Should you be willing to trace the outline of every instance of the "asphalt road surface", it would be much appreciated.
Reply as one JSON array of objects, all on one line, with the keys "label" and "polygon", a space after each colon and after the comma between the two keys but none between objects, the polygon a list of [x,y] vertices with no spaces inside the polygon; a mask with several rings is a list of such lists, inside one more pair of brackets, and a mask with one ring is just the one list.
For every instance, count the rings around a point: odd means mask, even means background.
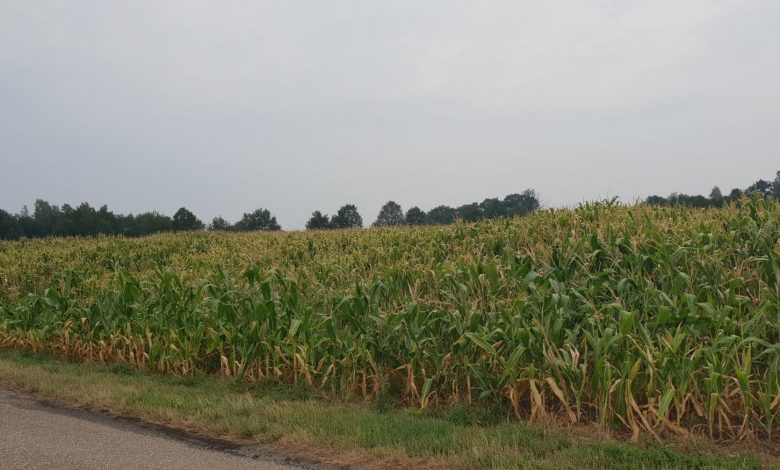
[{"label": "asphalt road surface", "polygon": [[297,462],[260,448],[233,446],[148,426],[129,420],[113,418],[103,414],[65,408],[38,402],[26,396],[0,389],[0,469],[106,469],[110,468],[135,469],[248,469],[283,470],[307,468],[321,469],[325,467],[315,463]]}]

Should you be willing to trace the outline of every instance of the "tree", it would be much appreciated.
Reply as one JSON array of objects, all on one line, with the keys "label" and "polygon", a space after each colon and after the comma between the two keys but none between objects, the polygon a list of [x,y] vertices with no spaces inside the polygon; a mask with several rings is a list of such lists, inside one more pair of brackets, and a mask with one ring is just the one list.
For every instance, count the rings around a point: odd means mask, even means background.
[{"label": "tree", "polygon": [[75,224],[75,210],[68,204],[63,204],[58,216],[56,217],[54,225],[48,235],[63,236],[76,235],[77,228]]},{"label": "tree", "polygon": [[50,205],[49,203],[41,199],[35,200],[33,217],[35,224],[34,233],[30,234],[32,236],[49,236],[54,234],[56,225],[59,223],[61,212],[57,206]]},{"label": "tree", "polygon": [[19,223],[22,234],[21,236],[32,238],[38,236],[37,229],[37,225],[34,219],[30,214],[26,204],[16,217]]},{"label": "tree", "polygon": [[780,171],[777,171],[775,180],[773,181],[772,186],[772,196],[777,199],[780,199]]},{"label": "tree", "polygon": [[457,208],[457,214],[460,219],[467,222],[474,222],[479,220],[483,218],[483,213],[481,207],[476,203],[472,203],[468,204],[465,204]]},{"label": "tree", "polygon": [[0,240],[7,240],[18,239],[23,235],[21,226],[17,217],[1,209],[0,210]]},{"label": "tree", "polygon": [[101,217],[102,215],[86,202],[83,202],[73,210],[68,204],[63,205],[62,212],[59,222],[55,227],[55,234],[69,236],[94,236],[100,234],[110,233],[110,227],[105,227]]},{"label": "tree", "polygon": [[686,205],[697,208],[705,208],[710,207],[711,201],[707,198],[701,195],[697,195],[693,196],[689,196],[684,202]]},{"label": "tree", "polygon": [[428,217],[426,213],[416,206],[411,208],[406,212],[405,219],[406,224],[416,226],[420,225],[424,225],[428,223]]},{"label": "tree", "polygon": [[505,214],[504,206],[501,201],[497,198],[489,198],[484,200],[479,205],[480,209],[484,218],[493,219],[499,218]]},{"label": "tree", "polygon": [[714,186],[712,190],[711,191],[709,198],[712,200],[719,200],[723,198],[723,194],[718,186]]},{"label": "tree", "polygon": [[174,215],[172,221],[172,227],[173,231],[193,231],[202,230],[204,226],[203,222],[196,217],[193,213],[184,207],[181,207]]},{"label": "tree", "polygon": [[120,231],[119,233],[125,236],[133,236],[131,232],[133,232],[135,223],[135,216],[131,213],[126,215],[121,214],[117,216],[119,227],[120,225]]},{"label": "tree", "polygon": [[654,195],[653,196],[649,196],[646,200],[646,204],[653,206],[664,206],[668,205],[668,200],[662,196]]},{"label": "tree", "polygon": [[319,210],[315,210],[312,214],[311,218],[307,221],[306,226],[306,230],[323,230],[332,228],[331,223],[328,216],[322,214]]},{"label": "tree", "polygon": [[209,224],[208,229],[210,231],[230,231],[232,228],[231,224],[225,220],[222,216],[218,216],[213,218],[211,224]]},{"label": "tree", "polygon": [[441,205],[431,209],[428,213],[428,219],[431,224],[438,225],[445,225],[453,223],[454,220],[457,214],[456,210],[448,206]]},{"label": "tree", "polygon": [[111,234],[115,235],[121,233],[121,226],[118,218],[113,212],[109,211],[106,205],[102,205],[96,213],[96,229],[97,233]]},{"label": "tree", "polygon": [[125,234],[129,236],[143,236],[156,233],[172,231],[172,219],[155,211],[151,211],[133,216],[131,213],[125,220]]},{"label": "tree", "polygon": [[384,205],[382,206],[376,220],[373,224],[374,227],[383,227],[403,225],[405,221],[404,214],[400,205],[393,201],[389,201]]},{"label": "tree", "polygon": [[733,188],[729,194],[729,199],[732,201],[740,201],[743,196],[743,191],[738,188]]},{"label": "tree", "polygon": [[237,222],[234,226],[235,230],[240,231],[276,231],[281,229],[281,227],[277,222],[275,217],[266,209],[258,209],[251,213],[244,213],[242,219]]},{"label": "tree", "polygon": [[361,228],[363,225],[362,218],[358,212],[357,207],[351,204],[348,204],[341,207],[331,221],[332,226],[339,229],[348,228]]},{"label": "tree", "polygon": [[535,191],[531,189],[528,189],[520,194],[511,194],[506,196],[502,202],[504,209],[504,214],[509,217],[522,216],[530,214],[538,210],[541,206]]},{"label": "tree", "polygon": [[724,200],[723,195],[719,187],[715,186],[711,191],[709,198],[711,205],[718,207],[722,207]]},{"label": "tree", "polygon": [[746,195],[751,195],[754,193],[758,193],[767,198],[770,195],[773,184],[768,181],[760,179],[745,190]]}]

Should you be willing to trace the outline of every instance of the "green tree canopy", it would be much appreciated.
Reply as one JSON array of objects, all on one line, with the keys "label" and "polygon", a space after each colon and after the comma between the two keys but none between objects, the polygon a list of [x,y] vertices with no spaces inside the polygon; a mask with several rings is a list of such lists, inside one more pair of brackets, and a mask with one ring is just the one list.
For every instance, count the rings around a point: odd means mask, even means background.
[{"label": "green tree canopy", "polygon": [[378,227],[399,226],[404,224],[405,222],[404,214],[400,205],[393,201],[388,201],[381,208],[376,220],[373,224],[373,226]]},{"label": "green tree canopy", "polygon": [[474,222],[479,220],[483,218],[483,212],[478,203],[471,203],[469,204],[465,204],[457,208],[457,217],[464,221],[469,222]]},{"label": "green tree canopy", "polygon": [[275,217],[266,209],[258,209],[251,213],[244,213],[242,219],[237,222],[234,226],[235,230],[240,231],[276,231],[281,229],[281,227],[277,222]]},{"label": "green tree canopy", "polygon": [[21,226],[17,217],[9,213],[4,210],[0,209],[0,240],[6,240],[17,239],[23,235]]},{"label": "green tree canopy", "polygon": [[331,223],[328,216],[323,214],[319,210],[315,210],[312,214],[311,218],[307,221],[306,225],[306,229],[311,230],[323,230],[331,228]]},{"label": "green tree canopy", "polygon": [[54,235],[56,227],[60,221],[61,215],[60,209],[56,206],[49,204],[46,200],[39,199],[35,201],[33,214],[32,216],[35,225],[34,229],[36,233],[32,234],[32,236],[41,236]]},{"label": "green tree canopy", "polygon": [[712,200],[719,200],[723,198],[723,194],[718,186],[714,186],[711,191],[710,194],[709,198]]},{"label": "green tree canopy", "polygon": [[505,209],[503,203],[497,198],[488,198],[478,205],[480,209],[484,218],[493,219],[501,217],[505,215]]},{"label": "green tree canopy", "polygon": [[724,202],[724,198],[722,192],[718,186],[714,186],[710,192],[709,199],[712,205],[716,207],[721,207]]},{"label": "green tree canopy", "polygon": [[411,208],[406,212],[405,219],[406,224],[411,225],[423,225],[428,223],[428,218],[426,213],[418,207],[416,206]]},{"label": "green tree canopy", "polygon": [[507,217],[524,216],[530,214],[538,210],[541,206],[537,195],[535,191],[531,189],[528,189],[519,194],[511,194],[506,196],[502,202],[504,213]]},{"label": "green tree canopy", "polygon": [[125,224],[126,235],[131,236],[141,236],[154,233],[165,232],[171,231],[172,227],[172,219],[165,215],[159,213],[155,211],[143,213],[134,216],[131,213],[125,220]]},{"label": "green tree canopy", "polygon": [[184,207],[181,207],[174,215],[172,219],[172,229],[175,231],[193,231],[202,230],[204,226],[203,222],[196,217],[193,213]]},{"label": "green tree canopy", "polygon": [[352,204],[346,204],[340,208],[335,216],[334,215],[331,222],[334,228],[344,229],[342,228],[361,228],[363,224],[362,218],[359,213],[356,206]]},{"label": "green tree canopy", "polygon": [[766,197],[770,196],[773,184],[768,181],[760,179],[752,185],[745,189],[745,193],[751,196],[754,192]]},{"label": "green tree canopy", "polygon": [[212,221],[209,225],[208,230],[211,231],[230,231],[232,228],[231,224],[221,216],[217,216],[212,219]]},{"label": "green tree canopy", "polygon": [[456,210],[448,206],[441,205],[431,209],[428,213],[428,220],[431,224],[438,225],[444,225],[453,223],[457,215]]}]

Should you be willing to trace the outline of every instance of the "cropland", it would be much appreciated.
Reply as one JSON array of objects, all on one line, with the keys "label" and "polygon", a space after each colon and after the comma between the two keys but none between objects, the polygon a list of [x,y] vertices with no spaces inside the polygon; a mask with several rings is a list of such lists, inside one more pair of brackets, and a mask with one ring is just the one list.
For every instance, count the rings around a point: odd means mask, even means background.
[{"label": "cropland", "polygon": [[699,435],[724,440],[754,440],[770,444],[777,440],[780,411],[780,202],[755,199],[717,209],[590,203],[571,210],[546,210],[526,217],[447,226],[269,233],[176,233],[142,237],[54,238],[0,242],[0,347],[10,350],[43,352],[76,362],[116,364],[177,377],[207,376],[245,383],[259,382],[297,389],[302,387],[333,397],[429,411],[455,404],[494,409],[507,420],[590,424],[621,432],[632,438]]}]

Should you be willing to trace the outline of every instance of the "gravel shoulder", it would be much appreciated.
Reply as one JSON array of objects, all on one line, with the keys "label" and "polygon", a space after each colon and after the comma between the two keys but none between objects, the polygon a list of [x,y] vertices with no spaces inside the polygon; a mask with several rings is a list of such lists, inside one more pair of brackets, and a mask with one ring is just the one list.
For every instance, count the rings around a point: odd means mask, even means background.
[{"label": "gravel shoulder", "polygon": [[226,442],[203,438],[123,418],[116,418],[106,414],[64,407],[39,401],[19,393],[0,389],[0,469],[93,469],[116,468],[155,469],[163,468],[191,470],[221,468],[263,470],[283,470],[322,467],[316,464],[308,465],[255,447],[234,445]]}]

